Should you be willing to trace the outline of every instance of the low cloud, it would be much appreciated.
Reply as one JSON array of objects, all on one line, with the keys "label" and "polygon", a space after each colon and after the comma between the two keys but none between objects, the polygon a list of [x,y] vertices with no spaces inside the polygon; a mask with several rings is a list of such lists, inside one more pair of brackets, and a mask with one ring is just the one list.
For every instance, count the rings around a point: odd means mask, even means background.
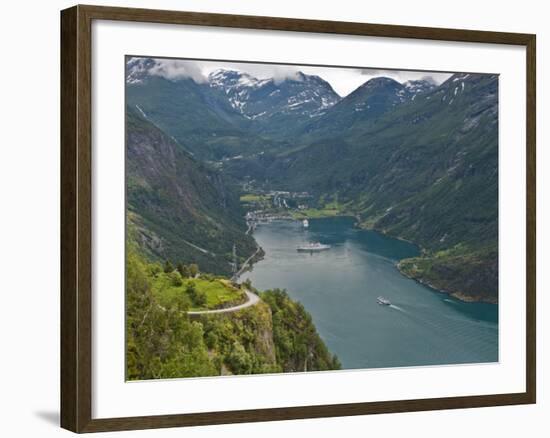
[{"label": "low cloud", "polygon": [[241,63],[229,62],[221,64],[214,64],[207,61],[202,62],[198,62],[203,71],[209,72],[213,70],[214,66],[219,67],[236,70],[250,75],[253,77],[260,79],[272,79],[278,84],[288,79],[300,81],[302,79],[299,74],[300,68],[295,66],[253,63]]},{"label": "low cloud", "polygon": [[166,59],[155,59],[155,65],[149,69],[149,75],[159,76],[171,80],[178,80],[190,78],[197,83],[204,83],[208,80],[200,68],[195,62]]},{"label": "low cloud", "polygon": [[437,85],[438,83],[436,79],[433,76],[429,75],[425,75],[421,77],[420,80],[423,80],[430,83],[434,85]]},{"label": "low cloud", "polygon": [[395,76],[399,76],[401,72],[397,70],[393,70],[375,69],[358,69],[361,75],[372,76],[385,76],[390,75]]},{"label": "low cloud", "polygon": [[437,85],[441,83],[451,76],[451,73],[446,73],[418,71],[383,69],[372,69],[367,68],[358,70],[361,76],[367,76],[369,79],[375,77],[383,76],[391,78],[403,83],[410,80],[425,80],[435,85]]},{"label": "low cloud", "polygon": [[296,68],[279,66],[275,66],[272,70],[272,75],[271,76],[276,84],[279,84],[284,81],[288,79],[298,81],[302,81],[302,77],[299,75],[299,71]]},{"label": "low cloud", "polygon": [[423,79],[438,85],[451,76],[451,73],[446,73],[423,71],[416,71],[370,68],[340,68],[253,63],[197,60],[185,60],[157,58],[149,58],[153,65],[141,64],[135,61],[148,59],[146,58],[131,58],[128,64],[136,64],[132,68],[141,74],[145,68],[148,74],[162,77],[173,81],[190,78],[197,83],[207,83],[209,74],[215,70],[221,68],[237,70],[250,75],[259,79],[265,79],[272,78],[278,84],[288,79],[300,81],[302,79],[298,72],[302,71],[306,74],[319,76],[330,83],[334,90],[341,96],[345,96],[370,79],[376,77],[385,76],[396,80],[401,83],[411,80]]},{"label": "low cloud", "polygon": [[[261,64],[225,63],[222,65],[206,61],[196,61],[171,59],[153,58],[154,65],[147,68],[147,74],[155,76],[159,76],[172,81],[190,78],[197,83],[204,83],[208,82],[208,75],[213,69],[214,65],[229,69],[235,69],[249,74],[260,79],[272,78],[278,84],[288,79],[297,80],[301,80],[298,68],[292,66]],[[132,58],[129,62],[136,59]]]}]

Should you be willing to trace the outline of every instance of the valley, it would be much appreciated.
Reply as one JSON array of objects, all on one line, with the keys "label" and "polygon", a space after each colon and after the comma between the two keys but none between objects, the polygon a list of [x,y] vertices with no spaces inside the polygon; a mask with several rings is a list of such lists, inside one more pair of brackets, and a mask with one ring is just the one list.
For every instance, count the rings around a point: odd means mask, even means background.
[{"label": "valley", "polygon": [[[237,374],[416,364],[463,363],[495,360],[498,329],[495,313],[498,302],[498,76],[455,72],[439,82],[429,78],[398,80],[383,76],[372,77],[343,97],[322,76],[293,69],[274,69],[274,76],[256,75],[236,68],[190,69],[191,63],[136,57],[126,59],[126,180],[128,247],[135,253],[136,299],[159,308],[148,336],[161,337],[160,320],[177,322],[183,311],[185,322],[177,342],[194,352],[192,369],[181,369],[179,353],[163,345],[163,363],[134,364],[133,379],[163,376]],[[393,337],[399,336],[396,321],[439,347],[439,357],[421,349],[401,357],[385,356],[372,338],[366,349],[357,347],[367,327],[360,319],[364,310],[388,328]],[[397,319],[373,313],[373,295],[388,292],[399,302],[419,312],[424,302],[438,315],[421,320]],[[313,295],[319,293],[328,304],[338,288],[348,297],[350,309],[333,321]],[[337,240],[322,257],[309,258],[296,255],[297,244],[333,238]],[[144,358],[149,354],[141,325],[132,323],[129,329]],[[177,278],[178,266],[199,266],[198,278]],[[456,331],[446,324],[460,315],[465,316]],[[299,266],[303,276],[313,275],[311,284],[291,270]],[[141,314],[136,305],[132,319],[153,317]],[[430,324],[445,329],[438,335],[430,332]],[[357,344],[343,348],[346,335]],[[297,263],[280,271],[288,259]],[[335,336],[337,320],[344,332]],[[373,286],[361,287],[367,276]],[[453,340],[447,347],[441,333]],[[322,267],[308,264],[323,260]]]},{"label": "valley", "polygon": [[[173,219],[148,221],[148,215],[142,211],[136,218],[148,232],[149,252],[173,257],[189,250],[197,260],[226,274],[230,271],[232,244],[236,244],[241,263],[255,251],[253,238],[242,235],[246,227],[242,219],[251,206],[239,201],[254,195],[263,196],[272,192],[307,193],[307,208],[299,208],[292,196],[288,200],[291,207],[282,212],[272,206],[269,211],[297,218],[349,215],[358,218],[358,226],[415,242],[423,248],[423,254],[414,263],[401,263],[404,274],[460,296],[492,302],[497,302],[498,140],[498,78],[491,75],[455,74],[439,86],[427,80],[415,80],[402,84],[392,79],[380,77],[368,81],[343,99],[337,95],[329,84],[318,77],[299,73],[293,78],[278,82],[272,79],[257,79],[248,74],[226,69],[214,70],[203,83],[189,78],[173,80],[147,73],[154,61],[145,57],[127,65],[129,115],[166,133],[166,142],[173,143],[168,160],[177,152],[209,174],[207,185],[200,184],[200,190],[213,184],[224,191],[209,211],[214,212],[217,204],[224,217],[214,221],[222,224],[230,218],[233,225],[223,227],[214,249],[204,244],[206,237],[181,240],[176,251],[169,244],[178,240],[178,233],[171,232],[162,250],[151,248],[163,238],[157,234],[174,229]],[[198,229],[211,221],[202,221],[185,228],[198,235],[209,233]],[[199,254],[194,245],[207,250]]]}]

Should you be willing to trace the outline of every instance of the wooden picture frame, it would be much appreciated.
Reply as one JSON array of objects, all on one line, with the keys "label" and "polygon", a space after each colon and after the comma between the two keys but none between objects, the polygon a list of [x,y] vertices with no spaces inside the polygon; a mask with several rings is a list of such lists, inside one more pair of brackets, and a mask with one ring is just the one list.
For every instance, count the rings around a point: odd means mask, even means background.
[{"label": "wooden picture frame", "polygon": [[[80,5],[61,11],[61,427],[76,432],[91,432],[298,419],[478,407],[536,403],[536,305],[535,282],[535,195],[536,79],[535,75],[536,35],[525,34],[387,25],[187,12],[104,7]],[[106,20],[303,32],[498,44],[524,46],[526,50],[527,93],[526,98],[527,195],[526,216],[527,220],[526,349],[526,392],[519,393],[327,405],[170,415],[92,419],[92,290],[91,286],[92,242],[92,158],[91,154],[92,108],[91,74],[92,56],[92,24],[93,20]]]}]

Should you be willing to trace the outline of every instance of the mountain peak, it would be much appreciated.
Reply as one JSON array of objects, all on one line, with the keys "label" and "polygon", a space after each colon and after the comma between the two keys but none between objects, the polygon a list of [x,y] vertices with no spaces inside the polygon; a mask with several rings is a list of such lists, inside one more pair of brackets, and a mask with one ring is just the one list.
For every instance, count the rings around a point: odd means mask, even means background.
[{"label": "mountain peak", "polygon": [[175,59],[155,58],[132,57],[126,61],[126,83],[134,85],[137,84],[143,84],[149,77],[159,77],[174,82],[185,80],[191,80],[198,84],[205,83],[207,79],[204,75],[199,67],[191,63],[183,63]]},{"label": "mountain peak", "polygon": [[260,79],[255,77],[248,73],[236,70],[218,69],[209,74],[210,87],[221,91],[229,100],[232,106],[246,118],[251,119],[267,119],[273,116],[283,117],[292,115],[309,118],[317,116],[341,99],[334,91],[328,82],[317,76],[306,74],[300,71],[274,71],[273,77]]},{"label": "mountain peak", "polygon": [[224,77],[238,76],[242,73],[241,72],[237,70],[224,68],[219,68],[209,73],[209,78]]},{"label": "mountain peak", "polygon": [[149,70],[154,67],[155,63],[153,59],[149,58],[145,58],[131,57],[126,63],[126,82],[129,84],[138,84],[142,83],[144,79],[148,74]]},{"label": "mountain peak", "polygon": [[427,92],[437,88],[436,84],[433,80],[423,79],[416,80],[410,80],[403,83],[403,85],[406,89],[412,96],[413,101],[417,94]]},{"label": "mountain peak", "polygon": [[220,68],[220,69],[215,70],[208,75],[208,81],[211,87],[222,88],[238,86],[257,86],[263,81],[247,73],[233,69]]},{"label": "mountain peak", "polygon": [[397,88],[401,88],[403,86],[399,82],[393,79],[388,77],[380,76],[381,77],[376,77],[369,80],[362,85],[362,87],[370,88],[385,87],[392,86]]}]

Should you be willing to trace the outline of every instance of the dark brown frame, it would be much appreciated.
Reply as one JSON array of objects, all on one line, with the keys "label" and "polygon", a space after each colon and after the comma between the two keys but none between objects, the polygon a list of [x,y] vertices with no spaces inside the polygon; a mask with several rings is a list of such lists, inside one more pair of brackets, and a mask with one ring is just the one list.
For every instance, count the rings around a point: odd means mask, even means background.
[{"label": "dark brown frame", "polygon": [[[75,432],[90,432],[265,421],[479,407],[536,403],[536,292],[535,287],[536,259],[535,248],[536,120],[536,35],[525,34],[387,25],[264,17],[89,6],[80,5],[61,11],[61,426]],[[328,405],[171,415],[92,419],[92,366],[91,225],[91,179],[92,175],[91,136],[91,20],[111,20],[306,32],[517,45],[526,47],[527,101],[527,201],[526,206],[527,228],[527,253],[526,391],[522,393]]]}]

